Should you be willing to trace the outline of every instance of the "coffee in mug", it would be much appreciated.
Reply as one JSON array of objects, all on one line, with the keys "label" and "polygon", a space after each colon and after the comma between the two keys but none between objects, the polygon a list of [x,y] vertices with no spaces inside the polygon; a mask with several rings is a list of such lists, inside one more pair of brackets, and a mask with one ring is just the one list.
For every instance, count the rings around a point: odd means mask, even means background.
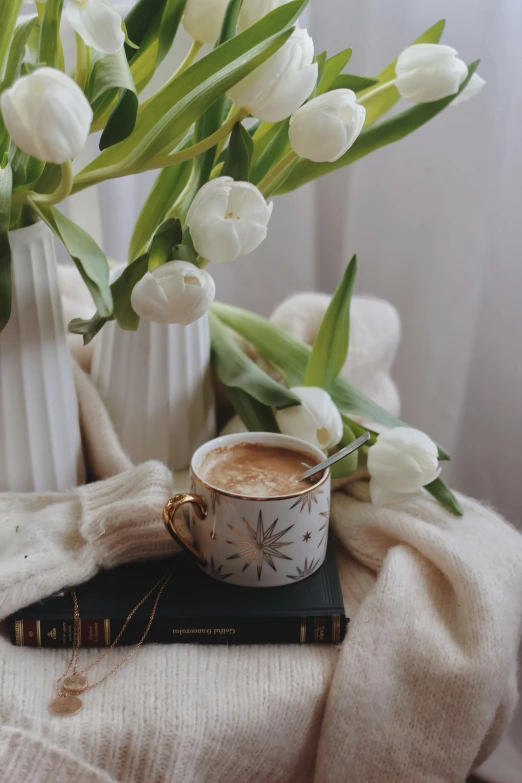
[{"label": "coffee in mug", "polygon": [[285,495],[308,489],[321,479],[321,473],[310,480],[300,480],[301,474],[318,464],[318,460],[305,452],[264,443],[240,442],[232,446],[217,448],[206,456],[200,470],[202,479],[215,487],[249,497],[267,497]]}]

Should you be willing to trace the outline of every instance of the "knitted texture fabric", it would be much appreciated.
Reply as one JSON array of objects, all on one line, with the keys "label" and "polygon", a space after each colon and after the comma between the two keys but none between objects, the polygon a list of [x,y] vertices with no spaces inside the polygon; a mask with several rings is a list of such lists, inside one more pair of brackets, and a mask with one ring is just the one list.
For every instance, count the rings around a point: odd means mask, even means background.
[{"label": "knitted texture fabric", "polygon": [[[142,783],[460,783],[494,748],[511,717],[517,700],[516,655],[521,629],[522,537],[494,512],[463,496],[464,518],[452,518],[425,493],[396,507],[371,506],[366,481],[359,479],[341,485],[332,497],[332,519],[346,609],[353,620],[343,646],[301,646],[213,647],[182,645],[144,647],[105,684],[84,695],[84,711],[67,720],[50,716],[47,705],[69,657],[65,652],[11,647],[6,636],[0,636],[0,779],[14,783],[30,780],[39,783],[131,781]],[[0,617],[63,588],[90,578],[99,569],[142,558],[158,558],[158,577],[165,571],[160,559],[177,551],[161,522],[162,506],[173,492],[188,488],[187,473],[173,475],[157,461],[133,467],[120,447],[101,400],[86,375],[78,368],[76,375],[85,452],[92,477],[101,480],[62,495],[0,494]],[[352,320],[352,352],[359,357],[358,371],[369,388],[385,377],[377,396],[396,407],[398,398],[386,372],[398,340],[398,322],[393,309],[372,303],[368,310],[360,303],[355,328]],[[388,348],[370,371],[353,335],[367,335],[378,342],[379,329]],[[300,333],[293,313],[323,307],[316,298],[291,302],[277,314],[293,332]],[[101,678],[129,653],[119,648],[90,673],[91,680]],[[98,658],[96,650],[81,651],[81,668]]]}]

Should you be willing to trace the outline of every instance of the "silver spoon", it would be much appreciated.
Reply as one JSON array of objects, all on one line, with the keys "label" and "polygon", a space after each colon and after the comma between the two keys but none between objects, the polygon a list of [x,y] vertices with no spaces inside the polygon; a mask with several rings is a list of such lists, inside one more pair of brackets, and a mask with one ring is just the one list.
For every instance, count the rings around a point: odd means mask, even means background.
[{"label": "silver spoon", "polygon": [[364,434],[347,446],[339,451],[331,457],[307,470],[299,479],[301,481],[306,480],[342,459],[355,451],[367,442],[371,437],[369,432],[364,433]]}]

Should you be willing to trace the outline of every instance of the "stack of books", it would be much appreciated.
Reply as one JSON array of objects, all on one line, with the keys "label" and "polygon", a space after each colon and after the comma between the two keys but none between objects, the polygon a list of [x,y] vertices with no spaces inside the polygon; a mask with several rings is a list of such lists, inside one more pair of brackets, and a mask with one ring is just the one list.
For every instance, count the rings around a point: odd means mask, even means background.
[{"label": "stack of books", "polygon": [[[309,577],[283,587],[269,588],[247,588],[226,584],[225,575],[216,574],[216,578],[211,578],[197,568],[184,554],[176,555],[172,560],[132,564],[101,572],[92,580],[76,588],[81,618],[81,646],[86,647],[109,647],[122,628],[128,615],[161,576],[172,571],[172,576],[162,595],[146,641],[150,643],[253,644],[280,643],[340,643],[345,637],[348,620],[345,613],[333,546],[330,540],[324,565]],[[73,638],[73,606],[70,590],[15,613],[9,623],[13,645],[52,648],[71,647]],[[149,619],[154,599],[153,594],[133,616],[121,638],[120,645],[136,645],[143,634]]]}]

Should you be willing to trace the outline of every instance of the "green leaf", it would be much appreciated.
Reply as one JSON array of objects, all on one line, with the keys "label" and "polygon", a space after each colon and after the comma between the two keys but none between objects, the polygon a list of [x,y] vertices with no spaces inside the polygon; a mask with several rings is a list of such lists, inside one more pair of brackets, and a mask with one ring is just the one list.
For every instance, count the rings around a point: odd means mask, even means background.
[{"label": "green leaf", "polygon": [[330,90],[345,89],[349,89],[356,93],[358,93],[371,87],[377,84],[378,80],[374,78],[365,77],[357,75],[347,74],[340,74],[331,85]]},{"label": "green leaf", "polygon": [[[202,186],[210,179],[217,151],[216,145],[196,158],[190,181],[190,186],[182,202],[179,206],[179,214],[184,219],[193,199]],[[207,110],[199,119],[196,124],[196,141],[199,142],[211,135],[221,127],[225,120],[226,115],[231,103],[224,93]],[[241,0],[230,0],[224,16],[221,30],[214,49],[215,50],[235,36],[239,12],[241,5]]]},{"label": "green leaf", "polygon": [[46,0],[43,17],[40,26],[40,34],[38,54],[38,61],[52,67],[63,69],[63,56],[60,38],[60,24],[63,7],[63,0]]},{"label": "green leaf", "polygon": [[4,160],[0,169],[0,333],[8,323],[11,313],[11,299],[12,287],[11,264],[11,251],[9,241],[9,228],[12,190],[12,177],[11,166]]},{"label": "green leaf", "polygon": [[156,156],[169,153],[195,121],[199,119],[217,100],[235,84],[264,62],[280,48],[291,35],[291,28],[278,33],[281,28],[285,28],[306,4],[306,0],[295,0],[274,10],[244,32],[223,44],[196,62],[152,97],[138,117],[135,129],[128,139],[105,151],[83,170],[82,174],[103,169],[108,165],[122,164],[126,167],[132,167],[145,162]]},{"label": "green leaf", "polygon": [[314,62],[316,62],[318,66],[318,74],[316,82],[314,89],[307,100],[307,102],[311,100],[318,95],[319,86],[323,77],[327,61],[327,53],[328,52],[324,51],[314,57]]},{"label": "green leaf", "polygon": [[0,90],[8,89],[20,75],[21,69],[21,64],[24,57],[26,45],[30,36],[34,29],[38,24],[38,18],[34,17],[17,27],[10,47],[2,84]]},{"label": "green leaf", "polygon": [[158,42],[158,52],[156,60],[156,68],[164,59],[170,50],[173,43],[181,21],[187,0],[167,0],[164,9],[161,20]]},{"label": "green leaf", "polygon": [[83,338],[83,342],[84,346],[88,345],[103,327],[110,319],[101,316],[96,312],[92,318],[88,320],[77,318],[73,319],[69,322],[68,329],[70,333],[81,335]]},{"label": "green leaf", "polygon": [[109,282],[109,265],[103,252],[89,234],[76,224],[62,214],[56,207],[33,203],[32,206],[63,243],[71,256],[91,294],[101,317],[108,317],[112,315],[113,309],[113,302]]},{"label": "green leaf", "polygon": [[[287,381],[290,387],[302,385],[312,349],[266,319],[242,309],[215,302],[210,310],[226,325],[237,332],[253,345],[263,359],[276,368]],[[382,408],[348,382],[345,378],[340,376],[330,385],[329,392],[340,411],[347,416],[360,416],[369,421],[383,424],[388,427],[409,426]],[[449,455],[439,446],[439,459],[449,459]]]},{"label": "green leaf", "polygon": [[402,113],[382,122],[363,132],[351,148],[337,161],[333,163],[316,163],[306,160],[300,160],[284,183],[277,190],[278,195],[292,191],[317,178],[344,167],[380,148],[400,140],[404,138],[428,122],[447,107],[466,86],[477,67],[479,61],[475,61],[468,68],[468,76],[461,86],[458,93],[435,102],[416,105]]},{"label": "green leaf", "polygon": [[[358,466],[359,456],[358,452],[354,452],[331,466],[331,475],[332,479],[338,479],[348,477],[354,473]],[[343,417],[343,436],[338,446],[339,450],[347,446],[355,440],[356,436],[350,424]]]},{"label": "green leaf", "polygon": [[[128,37],[133,43],[139,47],[143,44],[151,27],[155,27],[155,21],[156,17],[162,18],[163,12],[166,4],[166,0],[138,0],[132,7],[124,20]],[[125,49],[128,61],[132,60],[136,55],[134,48],[126,46]]]},{"label": "green leaf", "polygon": [[100,141],[100,149],[105,149],[126,139],[132,132],[135,126],[138,108],[138,99],[135,87],[123,48],[117,53],[108,55],[92,50],[91,58],[92,66],[88,83],[85,91],[94,111],[93,125],[97,122],[111,104],[115,104],[106,122]]},{"label": "green leaf", "polygon": [[254,162],[251,172],[251,180],[254,184],[258,184],[266,175],[269,171],[283,156],[287,151],[289,147],[289,139],[288,132],[290,119],[286,119],[274,126],[273,131],[267,136],[268,142],[264,147],[263,151],[256,158],[255,154],[257,151],[254,146]]},{"label": "green leaf", "polygon": [[464,515],[462,507],[455,496],[443,481],[439,477],[436,480],[424,487],[441,505],[453,514],[460,517]]},{"label": "green leaf", "polygon": [[[396,88],[393,86],[365,104],[366,112],[365,127],[369,127],[390,110],[399,101],[400,96]],[[418,38],[412,44],[427,43],[438,43],[442,34],[445,24],[445,20],[441,20],[426,31]],[[397,58],[377,76],[379,86],[395,79],[395,70]],[[363,91],[358,97],[359,99],[365,95],[367,91]]]},{"label": "green leaf", "polygon": [[[183,191],[189,180],[193,165],[193,161],[189,160],[175,166],[168,167],[160,171],[153,185],[136,221],[130,243],[128,255],[129,261],[134,260],[146,250],[157,228],[165,219],[169,211]],[[181,145],[180,149],[191,146],[195,141],[191,132]]]},{"label": "green leaf", "polygon": [[347,48],[327,60],[324,69],[324,71],[317,90],[317,95],[323,94],[331,89],[333,83],[346,66],[351,58],[352,52],[352,48]]},{"label": "green leaf", "polygon": [[217,377],[226,387],[243,390],[259,402],[270,407],[279,409],[301,405],[300,400],[285,387],[274,380],[244,353],[219,319],[210,312],[211,354],[213,367]]},{"label": "green leaf", "polygon": [[162,265],[172,259],[172,253],[174,246],[181,244],[183,237],[181,224],[179,219],[170,218],[162,223],[156,232],[152,241],[149,251],[149,266],[150,270]]},{"label": "green leaf", "polygon": [[253,397],[238,388],[228,387],[226,391],[229,399],[235,411],[250,432],[269,432],[280,433],[272,408],[261,403]]},{"label": "green leaf", "polygon": [[340,283],[328,307],[313,346],[304,379],[304,385],[311,386],[317,386],[327,390],[339,375],[346,361],[348,354],[350,334],[350,311],[353,289],[357,271],[357,260],[355,255],[347,267]]},{"label": "green leaf", "polygon": [[138,92],[142,90],[150,81],[156,70],[171,49],[186,5],[186,0],[139,0],[130,11],[125,20],[128,37],[139,47],[138,52],[127,44],[125,51]]},{"label": "green leaf", "polygon": [[149,260],[149,255],[145,254],[138,258],[131,264],[125,267],[124,271],[114,282],[111,286],[111,289],[114,301],[114,316],[120,328],[130,331],[135,331],[138,329],[140,318],[133,309],[131,303],[131,294],[135,286],[148,270]]},{"label": "green leaf", "polygon": [[0,75],[2,74],[5,61],[10,48],[20,9],[22,5],[22,0],[0,0],[0,17],[1,21],[0,28]]},{"label": "green leaf", "polygon": [[241,123],[236,123],[231,134],[224,166],[220,176],[229,176],[236,181],[249,181],[250,173],[250,168],[254,144],[250,135]]}]

